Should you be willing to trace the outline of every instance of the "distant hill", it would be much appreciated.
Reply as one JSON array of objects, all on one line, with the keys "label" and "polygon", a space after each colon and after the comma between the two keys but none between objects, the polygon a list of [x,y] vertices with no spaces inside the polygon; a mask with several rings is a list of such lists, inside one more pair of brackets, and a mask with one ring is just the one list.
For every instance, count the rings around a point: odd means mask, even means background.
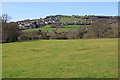
[{"label": "distant hill", "polygon": [[[58,26],[63,27],[66,25],[89,25],[95,21],[99,19],[107,19],[108,20],[110,24],[115,23],[117,23],[117,16],[102,16],[88,15],[84,16],[74,15],[70,16],[62,15],[55,15],[53,16],[47,16],[46,18],[34,19],[31,20],[27,19],[29,20],[17,21],[19,28],[20,29],[24,30],[25,29],[41,28],[47,25],[50,27],[55,28]],[[51,25],[53,26],[50,26]]]}]

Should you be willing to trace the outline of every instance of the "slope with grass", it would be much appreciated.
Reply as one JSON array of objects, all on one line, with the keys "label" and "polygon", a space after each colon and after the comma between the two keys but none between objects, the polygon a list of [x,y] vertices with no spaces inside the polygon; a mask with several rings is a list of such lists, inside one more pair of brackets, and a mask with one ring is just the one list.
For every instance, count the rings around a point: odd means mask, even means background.
[{"label": "slope with grass", "polygon": [[38,40],[23,42],[18,42],[3,44],[3,55],[2,53],[3,61],[3,75],[2,73],[3,78],[117,78],[118,76],[118,46],[117,39],[89,39],[87,40]]},{"label": "slope with grass", "polygon": [[64,27],[68,28],[66,27],[70,28],[74,28],[85,27],[89,27],[91,25],[66,25]]},{"label": "slope with grass", "polygon": [[67,21],[72,22],[79,21],[83,21],[85,20],[78,18],[76,18],[73,16],[69,18],[64,17],[60,18],[60,22],[69,22]]},{"label": "slope with grass", "polygon": [[[89,27],[89,25],[65,25],[64,27],[66,28],[59,28],[58,31],[66,31],[73,30],[77,30],[81,27]],[[56,29],[57,28],[50,28],[50,25],[47,25],[41,28],[37,28],[31,29],[21,30],[24,31],[34,31],[39,30],[46,31],[50,32]]]},{"label": "slope with grass", "polygon": [[[39,30],[51,32],[57,28],[48,28],[42,27],[44,28],[38,28],[32,29],[22,30],[25,31],[34,31]],[[78,30],[78,28],[60,28],[56,30],[59,31],[65,31],[74,30]]]}]

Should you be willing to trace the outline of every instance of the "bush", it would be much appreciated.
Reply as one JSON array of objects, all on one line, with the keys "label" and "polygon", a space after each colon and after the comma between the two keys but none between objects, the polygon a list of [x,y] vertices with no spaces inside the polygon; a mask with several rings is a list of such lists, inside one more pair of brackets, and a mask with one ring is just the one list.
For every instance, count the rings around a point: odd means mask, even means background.
[{"label": "bush", "polygon": [[18,38],[18,40],[28,40],[41,39],[48,39],[46,38],[50,36],[49,35],[48,32],[45,32],[40,30],[38,31],[31,31],[21,32],[21,34]]},{"label": "bush", "polygon": [[85,34],[86,34],[87,31],[85,30],[88,28],[84,27],[80,27],[78,31],[77,32],[76,38],[77,37],[79,39],[83,39]]}]

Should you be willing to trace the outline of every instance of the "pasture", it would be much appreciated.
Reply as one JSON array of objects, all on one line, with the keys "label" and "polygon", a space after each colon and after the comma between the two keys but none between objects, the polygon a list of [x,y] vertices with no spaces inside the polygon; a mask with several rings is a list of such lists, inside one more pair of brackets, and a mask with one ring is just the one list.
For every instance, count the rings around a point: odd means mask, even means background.
[{"label": "pasture", "polygon": [[[81,27],[89,27],[89,25],[65,25],[64,27],[66,28],[58,28],[57,32],[58,31],[66,31],[73,30],[77,30]],[[47,25],[41,28],[36,28],[23,30],[21,31],[32,31],[39,30],[46,31],[50,32],[56,29],[57,28],[50,28],[50,25]]]},{"label": "pasture", "polygon": [[85,27],[89,27],[91,25],[65,25],[64,27],[74,28]]},{"label": "pasture", "polygon": [[72,22],[79,21],[83,21],[85,20],[78,18],[76,18],[73,16],[69,18],[64,17],[60,19],[60,22],[69,22],[67,21]]},{"label": "pasture", "polygon": [[2,68],[3,66],[2,72],[3,70],[2,77],[5,78],[117,78],[118,76],[118,39],[116,38],[113,39],[94,39],[74,40],[37,40],[21,42],[17,42],[2,44],[3,48],[2,51],[3,49],[2,59],[3,63]]},{"label": "pasture", "polygon": [[[39,30],[51,32],[57,28],[50,28],[42,27],[44,28],[40,28],[28,29],[22,31],[34,31]],[[60,28],[56,31],[65,31],[74,30],[78,30],[78,28]]]}]

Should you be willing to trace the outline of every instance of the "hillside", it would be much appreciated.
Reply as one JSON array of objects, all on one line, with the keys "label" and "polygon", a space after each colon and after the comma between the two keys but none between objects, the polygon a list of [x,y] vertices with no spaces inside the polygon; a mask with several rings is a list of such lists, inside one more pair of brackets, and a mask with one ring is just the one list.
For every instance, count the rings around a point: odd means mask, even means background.
[{"label": "hillside", "polygon": [[78,26],[87,25],[91,25],[95,21],[99,19],[101,19],[108,20],[110,24],[118,22],[117,21],[117,16],[93,16],[95,15],[82,16],[74,15],[70,16],[60,15],[56,15],[54,16],[48,16],[45,18],[36,19],[30,20],[29,19],[27,20],[19,21],[17,22],[19,27],[19,29],[23,30],[37,28],[42,28],[46,26],[50,26],[50,28],[59,28],[57,27],[62,28],[67,28],[65,27],[63,26],[70,25],[76,25],[74,26],[80,25]]}]

